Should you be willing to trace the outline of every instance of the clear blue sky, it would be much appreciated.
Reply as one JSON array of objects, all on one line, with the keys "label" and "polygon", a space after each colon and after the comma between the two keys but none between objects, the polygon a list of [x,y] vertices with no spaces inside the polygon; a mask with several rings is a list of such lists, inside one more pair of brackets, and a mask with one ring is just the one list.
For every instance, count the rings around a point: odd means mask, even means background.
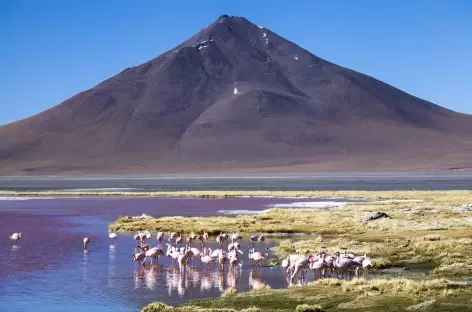
[{"label": "clear blue sky", "polygon": [[93,0],[0,0],[0,84],[0,124],[24,118],[58,104],[76,93],[91,87],[126,68],[145,62],[176,45],[215,20],[222,14],[244,16],[256,24],[264,26],[296,43],[320,57],[375,77],[412,94],[457,111],[472,113],[472,1],[466,0],[413,0],[383,1],[379,0],[311,1],[210,0],[206,1],[124,0],[103,1]]}]

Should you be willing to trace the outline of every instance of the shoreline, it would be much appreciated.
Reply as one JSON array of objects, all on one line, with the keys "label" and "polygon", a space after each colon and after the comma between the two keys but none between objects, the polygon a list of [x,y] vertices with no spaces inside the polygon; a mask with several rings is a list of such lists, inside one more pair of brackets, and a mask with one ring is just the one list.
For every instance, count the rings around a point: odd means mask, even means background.
[{"label": "shoreline", "polygon": [[175,197],[196,198],[274,198],[297,199],[322,199],[355,200],[363,199],[368,200],[413,201],[419,201],[418,197],[435,195],[434,196],[449,195],[453,194],[458,196],[472,194],[472,190],[422,190],[400,191],[393,190],[389,191],[351,190],[341,191],[337,190],[305,191],[259,191],[255,190],[237,191],[230,190],[176,191],[71,191],[63,190],[31,191],[10,191],[0,190],[0,197],[101,197],[166,197],[171,198]]}]

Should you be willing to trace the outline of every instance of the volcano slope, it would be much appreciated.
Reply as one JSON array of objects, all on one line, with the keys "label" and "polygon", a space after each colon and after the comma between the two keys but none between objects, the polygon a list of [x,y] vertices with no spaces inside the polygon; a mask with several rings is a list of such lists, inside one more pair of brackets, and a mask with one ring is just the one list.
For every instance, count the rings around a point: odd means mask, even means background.
[{"label": "volcano slope", "polygon": [[91,89],[80,93],[52,108],[29,118],[0,127],[0,174],[17,174],[193,172],[205,171],[222,172],[270,171],[275,172],[337,171],[465,169],[472,167],[469,156],[472,149],[472,117],[449,110],[405,93],[373,78],[326,61],[265,28],[254,25],[244,18],[225,15],[183,43],[148,62],[125,70]]}]

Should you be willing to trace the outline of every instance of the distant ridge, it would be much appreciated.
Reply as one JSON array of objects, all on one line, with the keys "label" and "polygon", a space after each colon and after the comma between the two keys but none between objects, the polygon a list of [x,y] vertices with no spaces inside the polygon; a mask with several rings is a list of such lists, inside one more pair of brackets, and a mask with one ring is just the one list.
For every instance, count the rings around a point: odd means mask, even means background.
[{"label": "distant ridge", "polygon": [[244,18],[223,16],[181,44],[150,61],[124,71],[92,88],[76,95],[48,110],[26,119],[0,127],[0,175],[27,174],[131,173],[218,172],[298,172],[321,171],[426,170],[467,170],[472,167],[472,116],[452,111],[410,95],[368,76],[325,61],[265,28],[253,24]]}]

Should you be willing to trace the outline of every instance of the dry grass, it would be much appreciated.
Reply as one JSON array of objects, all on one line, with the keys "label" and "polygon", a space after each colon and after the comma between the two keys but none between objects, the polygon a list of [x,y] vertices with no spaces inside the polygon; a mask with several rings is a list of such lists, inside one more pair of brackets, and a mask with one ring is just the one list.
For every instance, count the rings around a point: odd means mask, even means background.
[{"label": "dry grass", "polygon": [[[229,308],[233,311],[344,311],[387,311],[394,307],[396,311],[426,311],[434,307],[434,311],[470,311],[470,297],[472,293],[472,289],[462,284],[455,284],[456,288],[452,290],[446,288],[452,285],[449,281],[441,279],[419,282],[412,281],[407,279],[381,280],[375,280],[369,281],[363,280],[343,281],[335,279],[325,279],[313,283],[305,287],[293,287],[288,289],[272,290],[267,290],[263,292],[245,292],[213,299],[198,300],[171,310],[142,310],[147,312],[164,311],[182,312],[187,311],[229,311],[224,309]],[[158,303],[154,304],[159,307]]]}]

